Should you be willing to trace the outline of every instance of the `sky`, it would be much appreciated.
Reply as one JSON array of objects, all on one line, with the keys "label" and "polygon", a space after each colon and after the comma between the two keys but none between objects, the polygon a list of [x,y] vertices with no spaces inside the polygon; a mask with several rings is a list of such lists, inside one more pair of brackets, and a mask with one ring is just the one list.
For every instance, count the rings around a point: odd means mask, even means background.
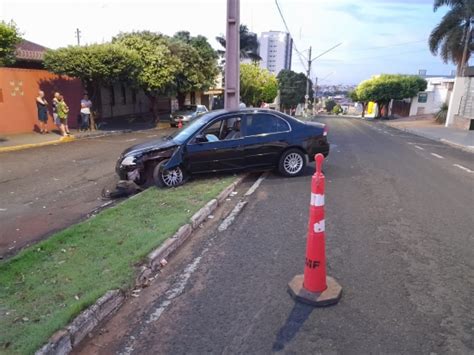
[{"label": "sky", "polygon": [[[455,67],[451,64],[447,65],[430,53],[427,44],[428,35],[445,14],[446,8],[433,12],[432,0],[278,0],[296,47],[303,57],[293,52],[292,69],[298,72],[305,71],[307,49],[312,45],[313,57],[340,43],[341,45],[313,62],[311,77],[313,81],[317,76],[319,85],[356,84],[376,74],[389,73],[416,74],[419,69],[426,69],[428,74],[450,74]],[[94,0],[31,1],[19,0],[0,0],[0,20],[15,22],[26,39],[53,49],[77,43],[76,28],[81,30],[81,44],[108,42],[117,33],[138,30],[149,30],[171,35],[180,30],[187,30],[193,35],[200,34],[206,36],[213,47],[220,48],[214,37],[225,33],[226,1],[222,0]],[[258,34],[264,31],[285,29],[274,0],[240,0],[241,22]]]}]

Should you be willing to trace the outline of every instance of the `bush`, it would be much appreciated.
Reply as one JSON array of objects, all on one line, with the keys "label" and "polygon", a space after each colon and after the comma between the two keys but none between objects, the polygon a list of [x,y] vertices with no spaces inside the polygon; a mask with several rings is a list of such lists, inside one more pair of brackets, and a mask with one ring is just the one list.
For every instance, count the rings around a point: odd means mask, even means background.
[{"label": "bush", "polygon": [[334,100],[330,99],[332,100],[327,100],[325,104],[325,108],[327,112],[332,112],[332,111],[337,104]]},{"label": "bush", "polygon": [[343,111],[342,107],[338,104],[337,104],[333,107],[332,112],[333,113],[337,115],[341,114]]},{"label": "bush", "polygon": [[444,124],[446,121],[449,105],[445,103],[443,103],[439,110],[435,115],[435,119],[437,123]]}]

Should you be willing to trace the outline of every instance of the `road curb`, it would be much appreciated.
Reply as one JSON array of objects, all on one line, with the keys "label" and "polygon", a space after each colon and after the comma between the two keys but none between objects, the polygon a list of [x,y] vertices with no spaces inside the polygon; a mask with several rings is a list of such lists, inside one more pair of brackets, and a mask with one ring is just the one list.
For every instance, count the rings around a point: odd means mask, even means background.
[{"label": "road curb", "polygon": [[67,143],[79,140],[88,139],[98,138],[106,136],[116,135],[134,132],[128,128],[127,130],[122,130],[106,132],[101,132],[98,134],[93,134],[85,136],[68,136],[51,141],[36,143],[27,144],[12,146],[4,147],[0,147],[0,153],[12,152],[26,149],[35,148],[52,145]]},{"label": "road curb", "polygon": [[444,144],[448,145],[454,148],[470,153],[474,153],[474,149],[471,148],[448,140],[443,138],[436,137],[426,134],[424,134],[418,131],[408,128],[398,127],[391,125],[387,123],[381,122],[383,124],[389,127],[405,132],[434,141],[440,142]]},{"label": "road curb", "polygon": [[[75,317],[68,325],[54,333],[46,344],[36,351],[34,355],[61,355],[68,354],[92,331],[105,319],[113,314],[120,309],[126,299],[126,291],[118,290],[109,290],[92,305]],[[217,198],[211,200],[191,217],[189,223],[181,226],[175,234],[166,240],[157,248],[148,254],[144,264],[137,274],[135,288],[145,286],[150,282],[150,278],[162,265],[162,260],[170,257],[192,234],[194,230],[200,228],[200,226],[218,206],[222,204],[226,199],[234,190],[249,174],[244,174],[238,178],[228,186],[219,194]]]}]

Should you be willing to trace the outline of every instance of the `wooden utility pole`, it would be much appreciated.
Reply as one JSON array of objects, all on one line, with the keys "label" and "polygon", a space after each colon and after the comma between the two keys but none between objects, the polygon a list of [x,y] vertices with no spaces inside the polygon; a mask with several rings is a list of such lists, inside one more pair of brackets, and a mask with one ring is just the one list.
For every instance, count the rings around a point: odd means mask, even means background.
[{"label": "wooden utility pole", "polygon": [[240,34],[239,30],[240,24],[240,0],[227,0],[226,38],[226,52],[225,57],[226,61],[225,66],[225,82],[224,105],[224,109],[238,109],[240,101]]}]

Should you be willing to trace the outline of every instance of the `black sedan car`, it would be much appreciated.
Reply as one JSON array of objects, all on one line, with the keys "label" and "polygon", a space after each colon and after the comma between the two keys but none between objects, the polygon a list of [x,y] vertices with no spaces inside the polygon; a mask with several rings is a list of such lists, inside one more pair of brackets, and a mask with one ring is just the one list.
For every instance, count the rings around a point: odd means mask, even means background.
[{"label": "black sedan car", "polygon": [[276,168],[285,176],[297,176],[302,174],[308,161],[313,161],[316,153],[329,154],[329,144],[327,138],[327,127],[322,123],[304,122],[276,111],[260,109],[241,109],[236,111],[228,110],[212,111],[192,121],[189,125],[170,136],[133,146],[123,152],[116,164],[116,171],[122,180],[132,180],[139,184],[154,182],[157,186],[166,187],[178,186],[183,183],[189,174],[255,169],[259,170],[271,168]]}]

